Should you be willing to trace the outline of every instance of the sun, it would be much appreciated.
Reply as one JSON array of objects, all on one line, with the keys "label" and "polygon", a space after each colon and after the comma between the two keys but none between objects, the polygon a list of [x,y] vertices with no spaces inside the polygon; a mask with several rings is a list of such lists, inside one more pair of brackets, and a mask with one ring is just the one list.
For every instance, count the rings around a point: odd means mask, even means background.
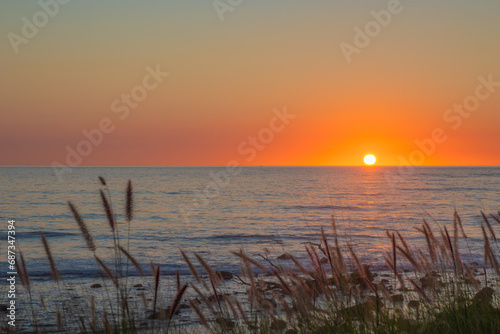
[{"label": "sun", "polygon": [[374,155],[370,154],[369,154],[364,157],[364,163],[367,165],[371,165],[375,164],[376,160],[376,157]]}]

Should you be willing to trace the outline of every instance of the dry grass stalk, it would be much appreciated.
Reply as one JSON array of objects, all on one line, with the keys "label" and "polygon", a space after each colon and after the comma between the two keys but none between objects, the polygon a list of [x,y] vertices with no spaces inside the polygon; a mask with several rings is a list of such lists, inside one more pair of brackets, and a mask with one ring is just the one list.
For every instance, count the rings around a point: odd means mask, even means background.
[{"label": "dry grass stalk", "polygon": [[191,300],[189,300],[190,307],[194,310],[200,320],[200,321],[204,327],[209,328],[208,322],[207,321],[203,314],[195,303]]},{"label": "dry grass stalk", "polygon": [[497,275],[500,275],[500,267],[497,259],[491,248],[490,242],[483,224],[481,227],[483,232],[484,240],[484,263],[486,267],[488,263],[488,261],[493,268],[494,268]]},{"label": "dry grass stalk", "polygon": [[182,256],[184,260],[188,265],[190,269],[191,272],[195,278],[198,283],[200,283],[201,280],[197,270],[189,259],[187,255],[181,250],[180,251]]},{"label": "dry grass stalk", "polygon": [[497,242],[496,234],[495,233],[488,219],[485,214],[481,211],[481,214],[484,220],[485,221],[491,235],[495,242]]},{"label": "dry grass stalk", "polygon": [[455,256],[455,252],[452,243],[451,239],[447,230],[446,225],[444,228],[446,238],[447,248],[449,249],[452,259],[455,272],[456,274],[457,272],[457,262]]},{"label": "dry grass stalk", "polygon": [[59,273],[52,255],[51,250],[47,241],[42,231],[41,233],[41,237],[43,246],[47,256],[51,270],[51,274],[54,281],[58,282],[60,278]]},{"label": "dry grass stalk", "polygon": [[114,215],[112,211],[111,206],[109,202],[102,189],[101,188],[100,193],[102,202],[107,219],[111,229],[113,232],[115,229],[115,220]]},{"label": "dry grass stalk", "polygon": [[118,246],[120,250],[131,262],[140,274],[142,276],[145,274],[142,268],[135,258],[122,246],[120,245]]},{"label": "dry grass stalk", "polygon": [[460,216],[459,216],[457,211],[455,208],[454,213],[454,219],[457,224],[458,222],[458,225],[460,228],[462,235],[465,238],[463,239],[467,239],[467,235],[465,233]]},{"label": "dry grass stalk", "polygon": [[[321,234],[322,240],[325,246],[325,251],[327,258],[329,264],[332,272],[333,276],[340,286],[341,282],[340,275],[339,273],[336,265],[338,262],[332,255],[328,241],[324,232],[323,228],[321,228]],[[322,277],[324,278],[322,267],[320,262],[319,265],[321,269]],[[335,231],[334,219],[332,215],[332,223],[334,227],[334,233]]]},{"label": "dry grass stalk", "polygon": [[397,260],[396,243],[395,235],[393,232],[392,237],[392,246],[393,264],[393,270],[396,275],[397,275]]},{"label": "dry grass stalk", "polygon": [[294,292],[291,288],[284,280],[278,272],[273,269],[272,270],[272,274],[276,277],[277,277],[282,287],[286,292],[288,294],[292,296],[296,294]]},{"label": "dry grass stalk", "polygon": [[19,250],[20,261],[15,261],[15,267],[22,284],[28,291],[29,292],[31,291],[31,287],[29,275],[26,264],[25,262],[23,253]]},{"label": "dry grass stalk", "polygon": [[192,284],[192,287],[198,295],[203,303],[207,306],[212,313],[212,314],[216,315],[217,314],[213,308],[211,303],[208,299],[196,286]]},{"label": "dry grass stalk", "polygon": [[177,311],[181,302],[183,296],[188,286],[187,284],[186,284],[182,286],[178,291],[175,298],[170,307],[168,318],[171,319],[173,316]]},{"label": "dry grass stalk", "polygon": [[423,271],[423,269],[420,263],[418,263],[411,253],[409,253],[404,249],[398,245],[395,247],[398,249],[400,254],[412,265],[415,270],[419,271]]},{"label": "dry grass stalk", "polygon": [[429,237],[435,245],[438,244],[438,241],[434,235],[430,226],[426,220],[424,218],[423,222],[423,226],[424,225],[429,235]]},{"label": "dry grass stalk", "polygon": [[179,270],[177,268],[176,273],[176,284],[177,292],[178,294],[181,288],[180,275],[180,274]]},{"label": "dry grass stalk", "polygon": [[112,273],[111,269],[97,256],[95,256],[95,258],[97,262],[103,269],[107,277],[112,281],[115,286],[115,287],[119,287],[118,281],[116,276]]},{"label": "dry grass stalk", "polygon": [[365,269],[362,265],[354,251],[352,245],[348,245],[348,248],[353,259],[355,263],[358,273],[367,286],[371,289],[374,294],[378,294],[377,293],[376,289],[372,282],[368,279],[366,270]]},{"label": "dry grass stalk", "polygon": [[84,221],[81,217],[76,208],[72,203],[68,201],[68,204],[73,215],[77,223],[86,242],[87,246],[87,248],[93,252],[97,251],[96,250],[96,247],[93,240]]},{"label": "dry grass stalk", "polygon": [[160,279],[160,273],[161,269],[159,264],[158,266],[156,266],[153,272],[155,281],[154,288],[154,296],[153,311],[153,315],[157,314],[156,313],[156,308],[158,292]]},{"label": "dry grass stalk", "polygon": [[[492,214],[490,214],[491,218],[493,218],[496,222],[500,224],[500,219],[496,217]],[[499,215],[500,217],[500,213],[499,211]]]},{"label": "dry grass stalk", "polygon": [[267,268],[255,260],[249,257],[241,250],[238,252],[230,252],[233,254],[239,257],[245,262],[252,264],[262,271],[265,272],[267,271]]},{"label": "dry grass stalk", "polygon": [[98,178],[100,182],[103,186],[107,186],[105,179],[103,177],[99,176]]},{"label": "dry grass stalk", "polygon": [[131,180],[128,180],[128,182],[126,192],[126,220],[130,222],[133,218],[133,192]]},{"label": "dry grass stalk", "polygon": [[433,241],[433,238],[431,237],[432,233],[429,228],[427,224],[423,224],[422,226],[422,230],[425,237],[427,246],[432,263],[436,263],[437,261],[437,257],[435,249],[435,245]]},{"label": "dry grass stalk", "polygon": [[196,253],[194,254],[198,261],[207,272],[209,276],[209,278],[213,285],[217,286],[218,285],[220,280],[218,275],[215,272],[203,259],[199,254]]}]

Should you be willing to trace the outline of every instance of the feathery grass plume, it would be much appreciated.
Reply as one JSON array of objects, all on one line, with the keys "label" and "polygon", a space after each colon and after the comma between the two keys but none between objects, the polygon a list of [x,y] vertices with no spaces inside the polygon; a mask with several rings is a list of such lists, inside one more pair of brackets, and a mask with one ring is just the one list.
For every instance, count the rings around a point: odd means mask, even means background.
[{"label": "feathery grass plume", "polygon": [[449,253],[451,250],[447,241],[447,240],[446,236],[441,227],[439,227],[441,237],[441,241],[438,245],[442,256],[442,258],[445,262],[447,265],[449,258]]},{"label": "feathery grass plume", "polygon": [[454,219],[458,224],[458,225],[460,228],[462,235],[465,238],[463,239],[467,239],[467,235],[465,233],[462,223],[461,219],[455,207],[454,214]]},{"label": "feathery grass plume", "polygon": [[342,253],[341,249],[339,245],[338,239],[339,238],[335,237],[335,247],[336,253],[337,263],[339,270],[340,273],[344,273],[347,271],[347,267]]},{"label": "feathery grass plume", "polygon": [[190,307],[194,310],[200,320],[201,323],[204,327],[209,328],[209,325],[205,317],[196,304],[191,300],[189,300]]},{"label": "feathery grass plume", "polygon": [[455,260],[460,273],[463,274],[463,266],[460,254],[459,242],[458,227],[458,221],[454,224],[454,228],[453,247],[455,252],[454,255]]},{"label": "feathery grass plume", "polygon": [[413,267],[415,269],[418,271],[423,271],[423,269],[420,263],[418,263],[411,253],[407,253],[407,251],[398,245],[396,247],[399,251],[399,252]]},{"label": "feathery grass plume", "polygon": [[455,272],[456,274],[457,272],[457,262],[455,256],[455,252],[452,243],[451,239],[447,230],[446,226],[444,226],[445,236],[446,236],[446,240],[452,259]]},{"label": "feathery grass plume", "polygon": [[335,216],[333,213],[331,216],[331,223],[333,232],[335,239],[337,236],[337,232]]},{"label": "feathery grass plume", "polygon": [[395,277],[400,283],[401,287],[405,287],[404,281],[401,276],[398,272],[394,270],[394,263],[391,256],[390,256],[388,252],[384,257],[384,259],[390,270],[394,273]]},{"label": "feathery grass plume", "polygon": [[315,271],[319,268],[317,268],[317,263],[313,255],[314,249],[312,245],[310,244],[309,244],[305,246],[306,251],[308,255],[310,262],[313,266],[314,271]]},{"label": "feathery grass plume", "polygon": [[255,260],[249,257],[240,249],[240,251],[238,252],[230,252],[233,254],[239,257],[245,262],[251,263],[252,264],[262,271],[265,272],[267,271],[267,268]]},{"label": "feathery grass plume", "polygon": [[432,263],[436,263],[437,261],[437,257],[435,249],[433,242],[431,238],[431,234],[432,232],[428,230],[428,225],[424,224],[422,226],[422,231],[425,237],[427,246]]},{"label": "feathery grass plume", "polygon": [[220,309],[222,310],[220,298],[218,291],[217,291],[215,283],[213,279],[209,275],[209,280],[211,284],[212,289],[214,294],[213,296],[214,296]]},{"label": "feathery grass plume", "polygon": [[183,296],[188,286],[187,284],[184,284],[178,291],[175,298],[170,307],[169,316],[168,314],[168,319],[171,319],[173,316],[177,311],[181,302]]},{"label": "feathery grass plume", "polygon": [[211,307],[211,303],[205,295],[206,294],[203,294],[201,290],[196,287],[192,282],[191,284],[192,288],[193,288],[199,297],[200,297],[201,301],[200,303],[202,302],[207,306],[210,308]]},{"label": "feathery grass plume", "polygon": [[107,216],[108,222],[112,231],[116,230],[115,229],[115,218],[108,200],[104,193],[102,189],[101,188],[100,193],[102,202],[106,216]]},{"label": "feathery grass plume", "polygon": [[483,224],[481,226],[483,232],[484,240],[484,263],[486,267],[488,263],[488,261],[493,268],[494,268],[497,275],[500,275],[500,267],[495,255],[492,251],[491,247],[490,242]]},{"label": "feathery grass plume", "polygon": [[427,230],[429,237],[433,243],[434,244],[438,244],[438,242],[432,231],[432,230],[428,222],[424,219],[423,220],[423,224]]},{"label": "feathery grass plume", "polygon": [[405,240],[402,236],[397,230],[396,233],[397,234],[400,241],[406,252],[406,253],[410,254],[412,253],[410,248],[406,241]]},{"label": "feathery grass plume", "polygon": [[484,220],[485,221],[488,228],[492,237],[496,243],[497,241],[496,235],[488,219],[485,214],[481,210],[481,214]]},{"label": "feathery grass plume", "polygon": [[119,287],[117,278],[116,277],[112,272],[110,268],[96,255],[95,254],[95,258],[97,262],[103,269],[106,274],[107,277],[112,281],[115,286],[115,287]]},{"label": "feathery grass plume", "polygon": [[420,248],[417,252],[418,255],[420,259],[419,262],[422,263],[423,267],[426,272],[428,272],[430,271],[432,267],[431,263],[429,263],[428,258]]},{"label": "feathery grass plume", "polygon": [[51,250],[47,241],[42,231],[41,234],[42,243],[48,259],[50,265],[52,277],[55,282],[58,282],[60,278],[59,273],[52,255]]},{"label": "feathery grass plume", "polygon": [[314,259],[316,265],[317,271],[320,275],[321,280],[325,280],[326,274],[325,274],[323,266],[321,265],[321,261],[319,257],[317,252],[313,249],[312,252]]},{"label": "feathery grass plume", "polygon": [[185,251],[180,250],[182,256],[190,269],[191,272],[195,278],[198,283],[200,283],[201,280],[197,270],[184,252]]},{"label": "feathery grass plume", "polygon": [[97,251],[96,250],[96,247],[94,243],[93,239],[89,232],[87,227],[84,221],[81,217],[76,208],[69,200],[68,204],[73,215],[77,223],[86,242],[87,246],[87,248],[93,252]]},{"label": "feathery grass plume", "polygon": [[31,291],[31,287],[29,275],[26,264],[25,262],[23,253],[19,250],[20,261],[15,261],[16,270],[18,274],[22,284],[28,291],[29,292]]},{"label": "feathery grass plume", "polygon": [[[496,221],[496,222],[500,224],[500,219],[496,217],[492,214],[489,215]],[[500,213],[499,211],[499,215],[500,217]]]},{"label": "feathery grass plume", "polygon": [[487,266],[490,256],[489,254],[491,253],[490,243],[485,229],[483,224],[481,224],[482,232],[483,232],[484,244],[484,266]]},{"label": "feathery grass plume", "polygon": [[160,279],[160,274],[161,268],[160,270],[160,265],[156,266],[155,265],[154,276],[155,280],[154,289],[154,294],[153,313],[153,317],[155,317],[156,313],[156,308],[158,292],[159,285]]},{"label": "feathery grass plume", "polygon": [[[325,251],[327,258],[329,264],[333,275],[338,278],[340,282],[340,278],[334,263],[332,256],[332,252],[331,252],[329,244],[325,234],[324,231],[323,227],[321,227],[321,234],[322,240],[325,246]],[[319,265],[321,269],[321,273],[322,272],[322,268],[321,263]]]},{"label": "feathery grass plume", "polygon": [[107,186],[106,182],[104,178],[100,176],[98,176],[99,182],[100,180],[101,185],[106,186]]},{"label": "feathery grass plume", "polygon": [[128,182],[126,192],[126,217],[127,221],[131,221],[133,217],[133,192],[131,180],[128,180]]},{"label": "feathery grass plume", "polygon": [[218,285],[220,280],[218,275],[215,272],[203,259],[199,254],[195,253],[194,254],[198,261],[207,272],[209,276],[210,281],[216,286]]},{"label": "feathery grass plume", "polygon": [[176,271],[176,281],[177,293],[179,292],[181,288],[180,279],[180,273],[178,269]]},{"label": "feathery grass plume", "polygon": [[455,250],[456,253],[459,247],[458,246],[458,222],[456,221],[454,221],[454,227],[453,242],[453,246]]},{"label": "feathery grass plume", "polygon": [[352,258],[353,259],[356,266],[356,268],[361,278],[374,294],[377,294],[376,290],[372,282],[368,279],[366,271],[359,260],[359,259],[355,253],[353,248],[351,244],[349,244],[348,247],[350,253]]},{"label": "feathery grass plume", "polygon": [[140,274],[142,276],[145,274],[142,268],[135,258],[122,246],[120,245],[118,246],[120,250],[131,262]]},{"label": "feathery grass plume", "polygon": [[395,274],[397,274],[397,261],[396,244],[395,233],[392,233],[392,245],[393,265],[393,269]]}]

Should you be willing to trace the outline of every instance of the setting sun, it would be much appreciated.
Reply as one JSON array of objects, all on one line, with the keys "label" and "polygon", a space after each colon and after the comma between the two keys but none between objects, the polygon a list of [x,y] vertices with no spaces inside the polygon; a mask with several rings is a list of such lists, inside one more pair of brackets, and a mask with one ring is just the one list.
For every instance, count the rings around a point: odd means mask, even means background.
[{"label": "setting sun", "polygon": [[375,164],[376,160],[376,157],[374,155],[370,154],[364,157],[364,163],[367,165],[371,165]]}]

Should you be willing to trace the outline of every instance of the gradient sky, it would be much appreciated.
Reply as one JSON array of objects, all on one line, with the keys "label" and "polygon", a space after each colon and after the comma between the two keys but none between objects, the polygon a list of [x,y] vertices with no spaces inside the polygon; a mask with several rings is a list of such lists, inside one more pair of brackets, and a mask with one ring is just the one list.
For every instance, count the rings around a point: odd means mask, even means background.
[{"label": "gradient sky", "polygon": [[[66,164],[67,147],[74,149],[86,138],[81,131],[97,128],[102,119],[110,119],[115,129],[77,163],[84,165],[224,165],[233,159],[242,165],[359,165],[366,153],[374,153],[381,165],[399,165],[403,159],[425,165],[500,165],[500,87],[489,94],[467,118],[445,120],[446,111],[476,93],[479,75],[500,83],[500,1],[401,0],[401,13],[392,15],[390,22],[348,63],[340,47],[342,42],[354,45],[355,27],[363,28],[375,18],[369,12],[387,9],[389,1],[315,1],[282,0],[276,1],[246,0],[220,18],[211,1],[73,1],[59,6],[59,11],[15,52],[11,42],[12,33],[22,37],[25,16],[29,22],[42,9],[38,1],[1,1],[0,6],[0,114],[0,165],[37,165]],[[111,103],[142,83],[148,67],[155,69],[156,65],[169,74],[123,121],[112,109]],[[296,116],[253,156],[248,137],[269,134],[266,130],[274,116],[273,109],[284,110]],[[429,154],[414,153],[419,149],[415,141],[430,138],[435,128],[441,128],[447,137]]]}]

